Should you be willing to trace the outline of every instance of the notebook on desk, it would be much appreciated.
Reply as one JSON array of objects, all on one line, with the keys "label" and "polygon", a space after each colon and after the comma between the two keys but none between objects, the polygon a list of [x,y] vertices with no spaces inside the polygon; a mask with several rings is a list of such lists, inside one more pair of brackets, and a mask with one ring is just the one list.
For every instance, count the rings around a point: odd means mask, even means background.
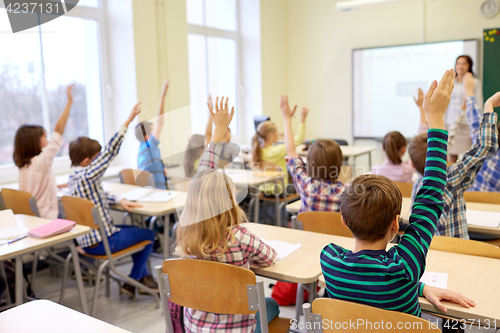
[{"label": "notebook on desk", "polygon": [[266,239],[262,238],[261,237],[261,241],[265,243],[274,249],[277,253],[277,260],[280,261],[296,251],[300,248],[301,248],[301,244],[299,243],[295,244],[277,240],[272,240],[270,241]]},{"label": "notebook on desk", "polygon": [[18,224],[14,214],[12,210],[11,209],[0,211],[0,240],[11,239],[16,238],[27,235],[28,229]]},{"label": "notebook on desk", "polygon": [[500,224],[500,213],[496,212],[480,211],[467,209],[466,213],[467,219],[467,223],[471,225],[478,226],[487,227],[498,228]]},{"label": "notebook on desk", "polygon": [[167,202],[177,196],[180,192],[170,191],[166,191],[158,190],[154,188],[150,187],[144,187],[142,188],[138,188],[125,193],[123,196],[123,198],[130,201],[151,202]]}]

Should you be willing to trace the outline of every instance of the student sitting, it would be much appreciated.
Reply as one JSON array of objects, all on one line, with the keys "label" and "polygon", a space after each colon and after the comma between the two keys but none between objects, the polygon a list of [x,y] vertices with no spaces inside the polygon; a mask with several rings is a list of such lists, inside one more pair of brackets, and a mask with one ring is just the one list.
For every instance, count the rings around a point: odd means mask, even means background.
[{"label": "student sitting", "polygon": [[371,173],[384,176],[395,182],[401,182],[412,183],[412,176],[415,171],[409,158],[406,162],[401,161],[407,149],[407,142],[405,137],[399,131],[395,131],[387,133],[383,140],[383,149],[386,155],[385,163],[374,165]]},{"label": "student sitting", "polygon": [[454,71],[449,69],[444,75],[438,86],[435,80],[426,94],[424,106],[429,126],[427,155],[425,167],[424,185],[419,191],[414,203],[409,225],[399,244],[386,251],[387,245],[398,232],[399,227],[398,223],[402,205],[402,195],[396,185],[386,177],[368,174],[356,177],[345,189],[341,197],[341,207],[342,221],[351,231],[355,238],[355,248],[352,252],[334,244],[327,245],[322,251],[320,258],[328,297],[356,302],[385,309],[398,311],[420,316],[421,312],[418,297],[423,295],[445,313],[445,307],[440,303],[441,299],[451,300],[467,307],[474,306],[474,302],[458,294],[442,289],[430,287],[419,282],[425,268],[425,262],[428,248],[436,229],[436,225],[442,210],[443,201],[442,197],[446,181],[447,133],[444,129],[444,117],[453,87]]},{"label": "student sitting", "polygon": [[159,147],[159,139],[164,123],[164,102],[169,86],[169,80],[166,80],[163,84],[158,109],[157,116],[155,119],[154,126],[148,122],[139,123],[136,127],[135,134],[140,143],[138,158],[138,168],[142,170],[146,170],[153,174],[156,188],[167,189],[166,182],[167,181]]},{"label": "student sitting", "polygon": [[[467,225],[465,201],[463,197],[463,192],[470,188],[476,178],[478,171],[482,168],[484,161],[493,156],[497,150],[498,144],[496,124],[497,120],[497,116],[493,111],[493,105],[497,105],[498,101],[495,100],[495,95],[486,102],[484,115],[477,139],[475,140],[473,148],[466,152],[462,158],[456,163],[450,166],[447,170],[447,181],[443,197],[444,201],[443,212],[438,224],[436,234],[439,235],[469,239],[468,229]],[[418,180],[414,183],[412,193],[413,199],[422,185],[425,160],[425,153],[427,149],[427,143],[425,135],[419,135],[410,142],[409,153],[412,162],[419,174]],[[481,112],[476,103],[474,92],[474,80],[467,76],[463,79],[467,103],[467,113],[476,113]]]},{"label": "student sitting", "polygon": [[[220,143],[223,139],[234,113],[234,108],[229,114],[227,106],[223,106],[221,101],[220,108],[216,103],[216,111],[212,114],[215,130],[209,146],[203,155],[197,173],[190,184],[186,206],[180,218],[180,226],[177,230],[177,253],[183,256],[190,256],[194,258],[221,262],[250,269],[250,264],[265,266],[275,265],[277,254],[274,249],[267,245],[240,224],[247,222],[245,214],[235,201],[235,188],[231,179],[217,169],[221,147]],[[233,315],[209,313],[192,309],[184,308],[184,324],[187,332],[228,332],[232,331],[253,332],[256,327],[260,327],[256,321],[256,315]],[[266,298],[267,313],[269,322],[279,314],[279,307],[274,300]]]},{"label": "student sitting", "polygon": [[52,170],[52,166],[53,160],[63,145],[63,136],[73,100],[72,91],[75,85],[69,85],[66,92],[68,100],[66,105],[56,124],[52,135],[50,141],[47,140],[47,134],[45,130],[42,126],[34,125],[23,125],[17,131],[14,144],[14,161],[19,170],[19,189],[31,193],[36,200],[39,211],[41,217],[49,219],[57,219],[59,211],[58,206],[56,178]]},{"label": "student sitting", "polygon": [[287,96],[282,96],[280,105],[284,120],[285,140],[286,149],[289,159],[287,163],[288,171],[293,179],[293,184],[300,196],[302,205],[299,212],[312,211],[333,211],[338,212],[340,209],[340,196],[343,190],[344,186],[338,179],[341,169],[343,158],[341,149],[337,142],[330,140],[317,140],[308,148],[307,165],[297,153],[292,132],[291,120],[296,110],[290,110]]},{"label": "student sitting", "polygon": [[[285,144],[275,144],[278,140],[278,131],[275,123],[268,121],[264,121],[258,125],[256,133],[252,140],[252,164],[259,166],[263,161],[274,164],[281,168],[283,175],[285,188],[287,189],[286,193],[288,194],[296,192],[293,188],[287,188],[288,179],[288,174],[286,168],[286,162],[285,157],[287,153]],[[294,137],[294,142],[296,146],[303,142],[305,135],[305,124],[309,109],[305,107],[301,111],[301,122]],[[266,186],[261,189],[267,194],[275,194],[274,184],[266,184]],[[282,191],[280,186],[277,186],[280,194]]]},{"label": "student sitting", "polygon": [[[98,142],[87,137],[80,137],[70,143],[70,157],[74,168],[68,182],[68,188],[70,195],[79,197],[89,200],[94,203],[103,222],[111,251],[116,252],[145,240],[154,241],[155,235],[152,230],[129,226],[115,226],[110,213],[109,204],[119,203],[127,211],[134,207],[142,207],[139,204],[107,194],[103,189],[101,179],[107,168],[118,153],[128,126],[140,111],[140,102],[133,109],[125,123],[111,139],[105,148],[101,153],[101,146]],[[142,283],[153,290],[158,290],[158,286],[149,273],[146,264],[152,249],[152,244],[146,246],[143,250],[132,255],[134,264],[131,272],[130,277]],[[104,255],[105,251],[100,232],[97,228],[88,234],[77,238],[78,243],[86,253],[93,255]],[[135,297],[135,287],[125,283],[121,288],[123,292],[131,297]],[[139,293],[148,294],[139,289]]]}]

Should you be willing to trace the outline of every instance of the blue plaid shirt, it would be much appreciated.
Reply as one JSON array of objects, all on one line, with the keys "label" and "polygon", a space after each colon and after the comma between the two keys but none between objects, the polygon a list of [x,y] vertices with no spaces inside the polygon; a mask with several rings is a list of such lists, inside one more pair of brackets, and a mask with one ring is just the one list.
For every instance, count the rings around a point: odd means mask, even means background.
[{"label": "blue plaid shirt", "polygon": [[159,146],[158,148],[159,142],[152,134],[147,142],[141,142],[139,149],[138,162],[138,168],[141,170],[146,170],[153,174],[154,179],[156,188],[167,189],[166,184],[166,178],[164,172],[164,166],[161,157]]},{"label": "blue plaid shirt", "polygon": [[[75,167],[68,181],[68,188],[70,195],[83,198],[89,200],[95,204],[103,223],[106,234],[109,237],[121,230],[113,224],[113,220],[110,214],[109,205],[119,201],[120,198],[105,193],[103,189],[101,179],[107,169],[112,161],[117,155],[124,138],[127,128],[123,125],[118,132],[113,136],[108,144],[102,152],[93,160],[89,166],[83,167]],[[83,248],[91,246],[102,241],[102,238],[99,229],[94,229],[89,233],[76,239],[79,245]]]},{"label": "blue plaid shirt", "polygon": [[[479,132],[474,142],[474,146],[468,151],[464,155],[459,161],[451,166],[447,170],[447,180],[445,190],[443,195],[444,205],[443,212],[437,226],[437,235],[469,239],[466,215],[466,207],[463,192],[471,187],[475,179],[477,174],[483,165],[484,161],[493,156],[497,150],[498,146],[496,124],[498,116],[494,113],[483,115],[483,120],[481,126],[478,126]],[[467,99],[467,113],[473,112],[477,114],[479,109],[474,96]],[[414,183],[412,193],[412,201],[422,185],[422,177],[419,173],[419,179]]]}]

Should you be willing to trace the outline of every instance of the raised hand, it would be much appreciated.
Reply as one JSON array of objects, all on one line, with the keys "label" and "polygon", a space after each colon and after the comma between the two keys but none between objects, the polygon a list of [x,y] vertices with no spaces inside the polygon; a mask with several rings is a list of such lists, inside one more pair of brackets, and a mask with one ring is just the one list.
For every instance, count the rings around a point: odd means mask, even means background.
[{"label": "raised hand", "polygon": [[417,98],[413,97],[414,100],[416,104],[419,108],[423,108],[424,94],[422,90],[423,89],[418,88],[418,93]]},{"label": "raised hand", "polygon": [[497,92],[492,96],[485,102],[484,111],[484,113],[491,113],[495,110],[492,110],[497,107],[500,107],[500,92]]},{"label": "raised hand", "polygon": [[212,99],[210,94],[209,94],[207,102],[208,110],[209,108],[210,115],[210,117],[213,112],[213,107],[214,109]]},{"label": "raised hand", "polygon": [[460,294],[449,290],[445,289],[438,288],[425,285],[423,290],[423,294],[426,299],[444,313],[447,313],[447,308],[440,302],[443,300],[449,301],[460,305],[466,308],[475,307],[475,302]]},{"label": "raised hand", "polygon": [[70,103],[74,102],[73,101],[73,95],[72,93],[74,89],[75,86],[76,85],[72,84],[68,86],[66,91],[69,104]]},{"label": "raised hand", "polygon": [[167,79],[162,85],[162,87],[161,94],[163,98],[166,96],[169,86],[169,79]]},{"label": "raised hand", "polygon": [[222,97],[219,104],[219,99],[217,96],[215,104],[215,112],[209,110],[215,127],[214,133],[211,142],[222,142],[225,134],[231,122],[234,115],[234,107],[232,107],[231,112],[229,112],[228,103],[228,99],[227,97],[224,103],[224,97]]},{"label": "raised hand", "polygon": [[289,106],[288,98],[286,95],[282,95],[280,99],[280,108],[284,118],[287,119],[291,119],[295,113],[297,109],[297,104],[292,111]]},{"label": "raised hand", "polygon": [[423,107],[429,128],[433,128],[444,129],[444,116],[447,110],[450,101],[450,97],[454,87],[455,75],[453,68],[445,72],[441,80],[438,85],[436,80],[433,81],[429,89],[424,96]]},{"label": "raised hand", "polygon": [[469,72],[465,74],[463,78],[464,89],[465,91],[466,97],[469,97],[474,96],[474,78],[472,74],[472,73]]},{"label": "raised hand", "polygon": [[134,119],[141,111],[141,103],[143,102],[138,102],[133,108],[127,119],[124,124],[125,127],[128,127],[129,125]]},{"label": "raised hand", "polygon": [[309,109],[307,107],[303,107],[301,110],[301,122],[304,123],[306,122],[306,119],[309,112]]}]

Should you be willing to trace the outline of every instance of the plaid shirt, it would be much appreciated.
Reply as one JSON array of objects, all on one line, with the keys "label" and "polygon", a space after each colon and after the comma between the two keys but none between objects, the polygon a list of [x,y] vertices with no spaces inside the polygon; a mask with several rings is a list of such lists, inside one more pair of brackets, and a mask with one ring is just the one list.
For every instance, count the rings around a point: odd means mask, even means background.
[{"label": "plaid shirt", "polygon": [[[276,251],[267,245],[241,225],[235,225],[231,231],[234,236],[234,242],[224,254],[218,255],[214,254],[204,259],[233,265],[249,269],[251,264],[256,264],[263,267],[275,265],[277,255]],[[186,332],[238,332],[245,333],[254,331],[256,323],[255,315],[233,315],[212,313],[186,308],[184,310],[184,324]],[[202,156],[200,164],[198,168],[198,172],[217,168],[221,146],[212,142]]]},{"label": "plaid shirt", "polygon": [[301,198],[301,207],[299,212],[312,211],[327,211],[340,212],[340,197],[345,186],[339,181],[335,183],[326,180],[316,179],[308,176],[306,166],[303,160],[299,157],[297,158],[290,158],[287,164],[288,171],[293,178],[294,185]]},{"label": "plaid shirt", "polygon": [[[496,126],[497,118],[497,114],[493,113],[484,115],[481,127],[473,148],[466,152],[460,160],[447,169],[447,182],[443,196],[444,204],[443,213],[438,223],[436,234],[438,235],[468,239],[469,237],[466,216],[466,210],[465,201],[463,197],[463,192],[470,188],[485,160],[493,156],[498,147]],[[468,112],[477,112],[478,108],[474,96],[467,99],[467,104]],[[422,185],[422,177],[419,173],[419,179],[414,183],[412,191],[412,201],[415,197],[415,195]]]},{"label": "plaid shirt", "polygon": [[[102,186],[101,179],[104,173],[112,161],[118,153],[126,132],[127,128],[123,125],[118,132],[113,136],[108,144],[102,152],[93,160],[89,166],[83,167],[75,167],[68,181],[68,188],[70,195],[87,199],[94,203],[99,212],[107,236],[109,237],[121,229],[115,227],[109,209],[109,205],[119,201],[116,197],[105,193]],[[94,229],[89,233],[76,239],[79,245],[83,248],[91,246],[102,241],[102,238],[99,229]]]},{"label": "plaid shirt", "polygon": [[[485,161],[472,186],[469,190],[472,191],[483,191],[500,192],[500,150],[497,150],[494,156]],[[481,110],[476,107],[471,107],[471,112],[467,112],[467,118],[470,129],[472,143],[476,140],[479,129],[481,114]],[[467,104],[475,102],[471,99],[466,99]]]}]

